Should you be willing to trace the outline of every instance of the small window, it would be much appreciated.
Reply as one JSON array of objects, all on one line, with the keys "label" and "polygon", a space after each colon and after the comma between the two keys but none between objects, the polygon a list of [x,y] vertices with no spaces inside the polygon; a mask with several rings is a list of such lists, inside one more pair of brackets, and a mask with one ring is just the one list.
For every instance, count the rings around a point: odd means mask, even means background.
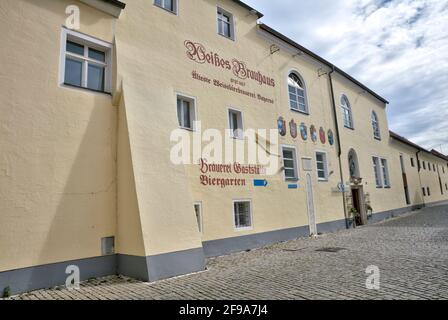
[{"label": "small window", "polygon": [[422,188],[423,196],[426,196],[426,189],[424,188]]},{"label": "small window", "polygon": [[106,237],[101,239],[101,246],[102,254],[103,256],[107,255],[111,255],[115,254],[115,238],[113,237]]},{"label": "small window", "polygon": [[376,185],[379,189],[380,188],[383,186],[382,184],[380,168],[379,159],[378,157],[374,157],[372,158],[373,162],[374,171],[376,183]]},{"label": "small window", "polygon": [[445,173],[445,169],[442,165],[442,169],[444,175]]},{"label": "small window", "polygon": [[343,115],[344,126],[348,128],[353,129],[354,127],[353,123],[353,119],[351,107],[348,99],[344,94],[341,98],[341,108]]},{"label": "small window", "polygon": [[431,165],[432,164],[428,163],[428,170],[431,171],[432,169],[431,170]]},{"label": "small window", "polygon": [[446,182],[445,187],[448,192],[448,183],[447,184]]},{"label": "small window", "polygon": [[69,86],[89,89],[95,91],[109,93],[111,92],[111,55],[112,45],[105,42],[86,35],[81,34],[71,30],[63,29],[62,35],[64,42],[64,46],[62,49],[62,68],[60,74],[60,83]]},{"label": "small window", "polygon": [[383,178],[384,184],[385,187],[389,187],[391,186],[390,182],[388,166],[387,161],[386,159],[381,159],[381,166]]},{"label": "small window", "polygon": [[233,205],[234,215],[234,220],[235,228],[238,229],[248,229],[252,227],[251,201],[234,201]]},{"label": "small window", "polygon": [[375,111],[372,111],[371,120],[372,121],[373,133],[375,139],[381,140],[381,136],[380,131],[379,122],[377,114],[376,115]]},{"label": "small window", "polygon": [[242,113],[239,111],[231,109],[229,109],[229,125],[231,132],[231,137],[235,138],[236,139],[244,139],[243,126],[243,122]]},{"label": "small window", "polygon": [[233,15],[226,11],[218,7],[217,12],[217,16],[218,34],[233,40],[234,38],[234,30]]},{"label": "small window", "polygon": [[428,186],[427,189],[427,196],[431,196],[430,188]]},{"label": "small window", "polygon": [[199,202],[194,204],[194,208],[197,222],[199,232],[202,233],[203,229],[202,214],[202,203]]},{"label": "small window", "polygon": [[415,165],[414,158],[411,157],[410,159],[411,163],[411,167],[415,167]]},{"label": "small window", "polygon": [[327,181],[328,179],[328,172],[327,157],[326,153],[322,152],[316,152],[316,160],[317,170],[318,180],[323,181]]},{"label": "small window", "polygon": [[425,161],[422,161],[423,169],[426,170],[426,165]]},{"label": "small window", "polygon": [[436,172],[436,167],[434,163],[433,166],[433,171]]},{"label": "small window", "polygon": [[173,13],[177,13],[177,0],[155,0],[154,3],[154,5],[164,9]]},{"label": "small window", "polygon": [[284,176],[286,181],[297,181],[298,179],[297,161],[296,152],[295,148],[287,147],[282,147],[283,164],[284,170]]},{"label": "small window", "polygon": [[180,127],[189,130],[194,130],[194,121],[196,120],[195,107],[195,100],[192,98],[190,98],[182,96],[177,96],[177,109],[178,123]]},{"label": "small window", "polygon": [[308,113],[308,109],[306,99],[306,93],[304,84],[301,78],[295,73],[291,73],[288,78],[288,88],[290,105],[290,109],[293,110],[305,113]]}]

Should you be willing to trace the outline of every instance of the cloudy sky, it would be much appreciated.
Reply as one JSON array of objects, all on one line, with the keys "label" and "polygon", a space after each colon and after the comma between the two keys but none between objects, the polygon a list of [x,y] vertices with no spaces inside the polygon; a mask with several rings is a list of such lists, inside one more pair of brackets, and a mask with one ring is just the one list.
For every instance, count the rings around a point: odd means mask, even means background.
[{"label": "cloudy sky", "polygon": [[261,21],[325,58],[350,74],[389,101],[388,112],[390,129],[429,149],[433,148],[448,154],[448,0],[275,0],[245,0],[245,2],[266,15]]}]

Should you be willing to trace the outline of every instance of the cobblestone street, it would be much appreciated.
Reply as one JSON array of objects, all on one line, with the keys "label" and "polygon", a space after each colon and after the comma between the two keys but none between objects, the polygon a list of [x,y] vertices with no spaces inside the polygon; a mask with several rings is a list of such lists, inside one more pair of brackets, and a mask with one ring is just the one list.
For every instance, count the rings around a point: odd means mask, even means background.
[{"label": "cobblestone street", "polygon": [[[301,239],[256,250],[207,260],[208,271],[154,283],[144,283],[122,277],[115,276],[83,282],[80,290],[68,290],[61,288],[42,290],[14,297],[11,299],[245,299],[448,299],[448,205],[431,208],[427,208],[402,217],[366,227],[348,230],[333,234],[324,235],[314,239]],[[380,290],[367,290],[365,284],[367,277],[366,268],[372,265],[378,266],[380,270]],[[336,248],[335,252],[318,251],[324,248]]]}]

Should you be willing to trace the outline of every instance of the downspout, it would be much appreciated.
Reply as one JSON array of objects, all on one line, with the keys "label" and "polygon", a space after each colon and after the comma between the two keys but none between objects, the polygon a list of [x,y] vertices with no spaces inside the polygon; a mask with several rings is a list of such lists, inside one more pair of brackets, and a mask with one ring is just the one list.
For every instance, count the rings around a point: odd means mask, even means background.
[{"label": "downspout", "polygon": [[[344,189],[345,189],[345,185],[343,175],[341,155],[342,152],[341,149],[340,134],[338,121],[336,105],[334,95],[334,91],[333,84],[332,75],[335,71],[335,67],[333,66],[332,65],[332,70],[328,73],[329,77],[331,97],[331,99],[333,110],[333,114],[335,123],[336,133],[336,139],[338,151],[337,154],[338,154],[339,170],[341,183],[344,185]],[[345,190],[342,194],[343,202],[344,214],[346,226],[347,229],[349,229],[349,219],[347,216],[347,207],[346,205]]]},{"label": "downspout", "polygon": [[437,164],[437,171],[439,182],[441,193],[442,197],[444,194],[443,187],[440,171],[439,164]]},{"label": "downspout", "polygon": [[422,195],[423,203],[423,207],[426,207],[425,199],[423,194],[422,191],[423,188],[421,180],[421,173],[420,175],[421,170],[421,166],[420,162],[419,155],[421,152],[421,150],[418,150],[416,153],[417,164],[418,168],[418,172],[420,187],[420,191]]}]

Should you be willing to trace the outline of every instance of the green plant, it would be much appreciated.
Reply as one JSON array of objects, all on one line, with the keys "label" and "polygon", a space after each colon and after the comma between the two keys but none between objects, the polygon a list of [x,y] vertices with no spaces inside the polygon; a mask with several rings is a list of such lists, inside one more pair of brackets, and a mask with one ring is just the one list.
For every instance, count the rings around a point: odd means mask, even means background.
[{"label": "green plant", "polygon": [[358,216],[359,214],[356,208],[352,208],[351,207],[350,212],[353,216],[354,217]]},{"label": "green plant", "polygon": [[366,204],[366,210],[368,211],[372,211],[373,213],[373,208],[368,204]]},{"label": "green plant", "polygon": [[5,287],[3,291],[3,298],[9,298],[11,295],[11,290],[9,286],[7,287]]}]

